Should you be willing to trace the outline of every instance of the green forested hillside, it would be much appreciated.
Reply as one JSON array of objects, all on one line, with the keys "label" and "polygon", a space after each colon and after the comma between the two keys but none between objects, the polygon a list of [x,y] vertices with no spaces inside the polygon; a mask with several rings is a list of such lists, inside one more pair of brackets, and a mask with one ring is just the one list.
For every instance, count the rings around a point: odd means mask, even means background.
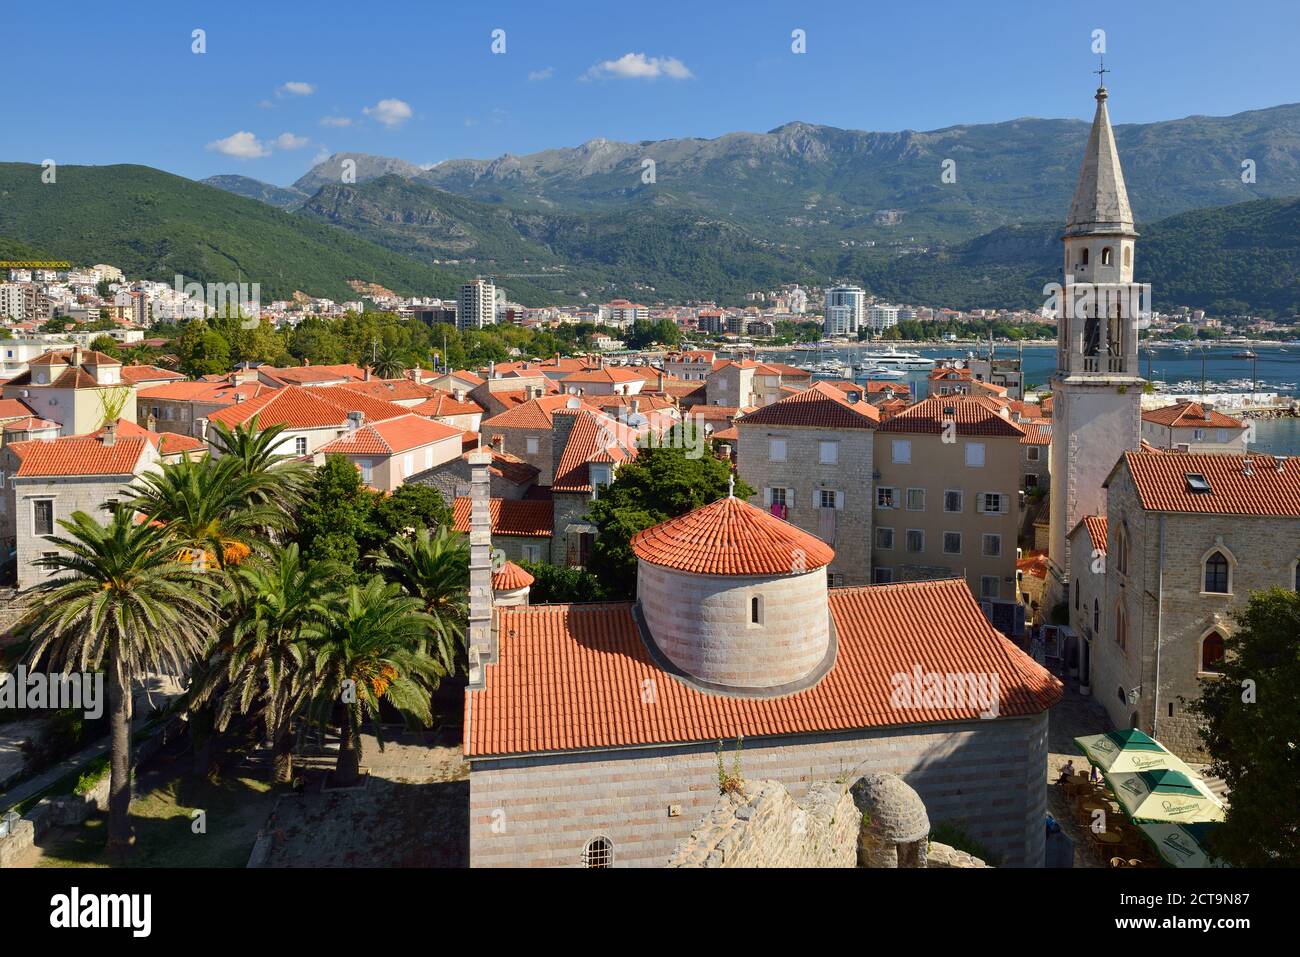
[{"label": "green forested hillside", "polygon": [[219,282],[260,282],[263,300],[286,297],[296,291],[343,300],[357,295],[346,283],[350,279],[377,283],[401,293],[452,294],[461,276],[427,266],[338,230],[207,185],[143,166],[59,166],[55,184],[41,183],[41,166],[0,162],[0,236],[44,250],[48,255],[81,263],[107,262],[121,267],[128,275],[170,282],[178,272],[188,280]]}]

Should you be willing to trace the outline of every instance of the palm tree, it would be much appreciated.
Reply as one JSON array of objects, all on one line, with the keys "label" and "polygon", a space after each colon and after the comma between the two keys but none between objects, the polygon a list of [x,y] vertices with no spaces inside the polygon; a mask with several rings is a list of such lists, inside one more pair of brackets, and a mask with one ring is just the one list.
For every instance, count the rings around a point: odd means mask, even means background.
[{"label": "palm tree", "polygon": [[224,730],[235,712],[247,714],[256,707],[261,716],[266,740],[272,743],[274,781],[286,784],[292,777],[293,739],[291,733],[293,719],[303,711],[313,689],[306,666],[311,644],[322,639],[333,587],[341,568],[330,562],[311,562],[301,559],[296,543],[276,551],[268,560],[252,560],[235,570],[234,602],[240,606],[227,641],[214,663],[227,684],[216,719],[217,730]]},{"label": "palm tree", "polygon": [[406,365],[390,347],[385,346],[375,352],[371,363],[373,374],[382,379],[392,379],[399,378],[406,372]]},{"label": "palm tree", "polygon": [[237,563],[252,551],[266,544],[264,530],[285,528],[290,518],[279,506],[255,501],[256,496],[274,489],[274,480],[267,476],[253,477],[245,475],[241,460],[234,457],[191,459],[187,457],[177,462],[164,464],[159,471],[143,474],[127,492],[135,496],[128,504],[165,528],[168,535],[178,546],[195,556],[197,566],[211,562],[219,567]]},{"label": "palm tree", "polygon": [[384,551],[374,557],[375,567],[390,581],[400,585],[407,594],[416,599],[431,618],[429,650],[450,676],[465,668],[465,631],[468,615],[469,551],[466,537],[440,526],[434,534],[429,528],[417,529],[414,536],[403,536],[388,543]]},{"label": "palm tree", "polygon": [[316,685],[310,711],[318,726],[327,723],[336,704],[341,704],[340,743],[334,781],[345,786],[357,781],[361,756],[360,729],[369,720],[383,748],[383,740],[377,720],[381,700],[386,702],[413,723],[430,724],[430,695],[447,671],[423,649],[433,620],[420,609],[419,602],[376,575],[359,585],[351,585],[332,602],[322,639],[312,645],[311,676]]},{"label": "palm tree", "polygon": [[206,647],[212,623],[215,577],[198,573],[177,560],[175,549],[162,528],[137,521],[128,508],[117,508],[106,526],[80,510],[59,524],[68,534],[49,540],[60,550],[38,560],[35,564],[61,574],[42,585],[25,620],[31,623],[34,643],[29,657],[33,668],[43,660],[64,672],[104,671],[107,675],[110,721],[109,854],[120,859],[132,842],[129,818],[131,689],[140,676],[152,672],[181,674]]},{"label": "palm tree", "polygon": [[208,433],[208,439],[221,458],[233,458],[241,464],[236,474],[249,482],[250,500],[257,504],[274,504],[288,511],[301,500],[311,476],[310,464],[276,451],[283,441],[284,424],[279,424],[263,429],[258,428],[258,417],[254,416],[249,422],[239,424],[232,430],[223,423],[213,423]]}]

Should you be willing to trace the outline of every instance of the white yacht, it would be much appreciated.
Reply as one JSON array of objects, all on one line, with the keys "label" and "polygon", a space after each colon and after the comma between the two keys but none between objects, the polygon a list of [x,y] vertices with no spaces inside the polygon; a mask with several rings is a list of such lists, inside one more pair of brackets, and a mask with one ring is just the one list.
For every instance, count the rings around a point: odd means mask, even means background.
[{"label": "white yacht", "polygon": [[903,352],[892,349],[882,352],[866,352],[859,354],[863,364],[889,368],[928,370],[934,367],[934,360],[922,356],[913,352]]}]

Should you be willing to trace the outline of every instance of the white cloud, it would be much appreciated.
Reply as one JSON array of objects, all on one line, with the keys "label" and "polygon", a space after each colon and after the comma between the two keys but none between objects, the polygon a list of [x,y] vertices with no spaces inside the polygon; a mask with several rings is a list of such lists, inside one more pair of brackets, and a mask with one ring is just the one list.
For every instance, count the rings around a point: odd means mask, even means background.
[{"label": "white cloud", "polygon": [[327,147],[322,146],[315,155],[312,161],[312,166],[315,166],[326,161],[332,155]]},{"label": "white cloud", "polygon": [[327,127],[349,127],[353,122],[350,118],[341,116],[325,116],[320,121],[320,125]]},{"label": "white cloud", "polygon": [[297,136],[289,132],[284,132],[272,142],[276,147],[283,150],[292,150],[299,149],[308,145],[310,141],[306,138]]},{"label": "white cloud", "polygon": [[554,74],[554,68],[549,66],[540,70],[532,71],[528,74],[528,81],[533,82],[543,81],[551,78]]},{"label": "white cloud", "polygon": [[606,78],[637,79],[654,79],[665,77],[676,80],[690,79],[694,75],[681,61],[674,57],[648,57],[643,53],[628,53],[615,60],[601,61],[590,68],[580,79],[588,80]]},{"label": "white cloud", "polygon": [[290,95],[293,96],[307,96],[312,95],[315,91],[315,86],[310,83],[299,81],[292,81],[287,82],[277,89],[277,95],[282,96]]},{"label": "white cloud", "polygon": [[250,132],[240,131],[206,145],[205,149],[240,159],[260,158],[270,155],[271,150]]},{"label": "white cloud", "polygon": [[410,104],[398,99],[382,99],[373,107],[367,107],[363,109],[363,113],[374,118],[386,126],[395,127],[410,119],[413,114]]}]

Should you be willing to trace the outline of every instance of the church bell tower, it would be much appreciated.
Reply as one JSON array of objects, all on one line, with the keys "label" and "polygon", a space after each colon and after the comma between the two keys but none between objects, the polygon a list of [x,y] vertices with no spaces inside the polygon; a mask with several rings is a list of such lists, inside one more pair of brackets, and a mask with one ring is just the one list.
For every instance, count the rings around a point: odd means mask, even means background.
[{"label": "church bell tower", "polygon": [[1103,85],[1096,91],[1096,109],[1064,236],[1064,279],[1058,303],[1058,354],[1056,374],[1050,379],[1053,392],[1049,564],[1051,602],[1065,601],[1070,573],[1067,534],[1087,515],[1106,516],[1104,481],[1124,451],[1137,449],[1140,441],[1140,399],[1145,381],[1139,376],[1138,317],[1149,305],[1144,297],[1147,287],[1133,282],[1136,233],[1107,108],[1108,92]]}]

